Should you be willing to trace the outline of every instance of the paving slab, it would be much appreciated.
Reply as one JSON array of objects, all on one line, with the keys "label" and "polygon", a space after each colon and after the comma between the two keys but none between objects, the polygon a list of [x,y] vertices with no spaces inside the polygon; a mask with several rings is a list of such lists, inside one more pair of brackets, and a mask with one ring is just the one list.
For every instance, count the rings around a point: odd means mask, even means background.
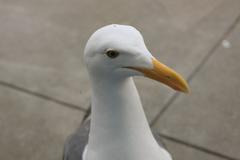
[{"label": "paving slab", "polygon": [[39,94],[46,96],[50,99],[53,99],[73,106],[83,110],[86,110],[90,103],[90,97],[89,82],[87,78],[86,73],[81,72],[81,68],[79,74],[74,74],[70,73],[62,72],[58,70],[41,67],[25,64],[21,64],[14,62],[8,62],[4,60],[2,62],[0,59],[0,81],[11,85],[19,87],[34,93]]},{"label": "paving slab", "polygon": [[[84,1],[72,0],[32,1],[28,0],[18,1],[2,1],[0,3],[0,21],[1,25],[0,34],[1,38],[0,49],[0,57],[4,72],[0,72],[0,80],[6,80],[9,82],[49,96],[58,99],[87,108],[89,102],[88,98],[90,94],[87,74],[83,63],[82,54],[84,46],[90,34],[98,28],[104,25],[114,23],[130,24],[136,27],[143,33],[148,47],[151,52],[164,63],[175,69],[186,77],[191,73],[222,35],[232,24],[240,12],[240,1],[236,0],[206,0],[200,1],[185,0],[171,1],[161,0],[153,2],[148,0],[132,1],[114,1],[106,0],[100,1],[94,0]],[[146,110],[147,116],[150,121],[154,118],[174,92],[171,90],[154,82],[150,83],[148,79],[137,79],[138,87]]]},{"label": "paving slab", "polygon": [[[58,99],[86,108],[89,103],[89,98],[88,80],[83,65],[80,60],[82,48],[78,48],[79,41],[77,35],[66,29],[62,29],[61,26],[52,25],[47,21],[28,10],[31,6],[26,7],[21,6],[25,3],[7,4],[1,1],[0,14],[1,27],[0,32],[1,38],[2,36],[0,58],[1,72],[0,76],[2,81],[6,81],[28,89]],[[75,64],[78,66],[71,67]],[[71,68],[75,68],[74,72]]]},{"label": "paving slab", "polygon": [[[240,57],[239,51],[240,49],[240,23],[238,23],[236,27],[225,40],[225,45],[220,45],[210,58],[193,79],[191,83],[191,87],[192,93],[187,96],[180,95],[157,122],[154,127],[164,134],[169,135],[176,138],[214,151],[240,160],[240,154],[239,150],[240,146],[240,130],[239,126],[240,116],[240,110],[239,106],[240,102],[240,80],[239,82],[240,74],[240,63],[239,65]],[[230,43],[226,46],[226,42]]]},{"label": "paving slab", "polygon": [[83,116],[83,112],[65,107],[52,102],[43,100],[30,95],[28,95],[12,89],[10,89],[4,86],[0,86],[0,126],[1,130],[0,135],[0,159],[11,160],[15,159],[22,160],[41,160],[45,159],[58,160],[62,158],[63,145],[66,138],[77,128],[81,121]]},{"label": "paving slab", "polygon": [[164,142],[167,146],[168,150],[171,154],[174,160],[224,160],[224,158],[219,157],[203,152],[187,146],[182,145],[178,143],[172,142],[174,141],[164,140]]}]

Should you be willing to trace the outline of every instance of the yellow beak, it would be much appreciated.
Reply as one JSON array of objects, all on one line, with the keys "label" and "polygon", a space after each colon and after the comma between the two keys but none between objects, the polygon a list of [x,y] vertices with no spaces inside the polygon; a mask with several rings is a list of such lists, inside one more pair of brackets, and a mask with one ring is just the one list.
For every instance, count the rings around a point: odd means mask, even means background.
[{"label": "yellow beak", "polygon": [[175,90],[180,91],[185,93],[189,93],[189,87],[187,83],[180,74],[179,74],[172,69],[163,64],[156,59],[154,58],[152,58],[153,68],[151,69],[144,68],[138,67],[127,67],[138,71],[143,73],[145,76],[163,83],[164,84],[174,89]]}]

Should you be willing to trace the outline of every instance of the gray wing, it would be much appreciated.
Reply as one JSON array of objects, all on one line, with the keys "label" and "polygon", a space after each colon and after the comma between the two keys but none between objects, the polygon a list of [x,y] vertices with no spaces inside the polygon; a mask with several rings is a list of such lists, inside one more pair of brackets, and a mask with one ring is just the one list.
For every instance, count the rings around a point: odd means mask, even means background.
[{"label": "gray wing", "polygon": [[[82,160],[82,155],[85,147],[88,141],[88,137],[90,128],[90,120],[85,120],[75,133],[70,136],[67,140],[64,147],[64,151],[63,160]],[[157,132],[153,132],[153,134],[156,140],[161,147],[165,148],[165,146],[163,142],[162,143],[160,135]]]},{"label": "gray wing", "polygon": [[82,160],[82,155],[85,147],[88,141],[88,137],[90,128],[90,120],[85,120],[87,121],[84,121],[74,134],[73,134],[69,137],[68,138],[65,143],[64,147],[63,160]]},{"label": "gray wing", "polygon": [[153,135],[156,140],[158,144],[158,145],[167,150],[165,143],[163,142],[159,133],[155,131],[152,131]]}]

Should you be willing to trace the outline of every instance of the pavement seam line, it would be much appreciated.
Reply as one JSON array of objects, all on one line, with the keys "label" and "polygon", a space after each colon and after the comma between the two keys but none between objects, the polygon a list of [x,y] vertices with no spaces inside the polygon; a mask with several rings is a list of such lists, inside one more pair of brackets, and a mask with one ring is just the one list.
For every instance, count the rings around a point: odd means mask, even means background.
[{"label": "pavement seam line", "polygon": [[91,116],[91,104],[89,104],[89,106],[86,112],[85,113],[84,117],[83,118],[82,123],[86,120]]},{"label": "pavement seam line", "polygon": [[83,108],[83,107],[72,104],[62,101],[58,99],[53,98],[49,96],[36,92],[32,91],[22,87],[18,86],[17,85],[2,81],[1,79],[0,81],[0,85],[5,87],[10,88],[23,93],[33,96],[49,101],[53,102],[62,106],[77,110],[79,110],[86,113],[87,109]]},{"label": "pavement seam line", "polygon": [[238,160],[240,159],[233,158],[227,155],[220,153],[214,151],[206,148],[204,147],[199,146],[188,142],[186,142],[182,140],[178,139],[174,137],[172,137],[162,133],[159,133],[159,135],[163,138],[185,146],[191,148],[201,151],[205,153],[210,154],[217,157],[223,158],[229,160]]},{"label": "pavement seam line", "polygon": [[[216,49],[220,46],[222,42],[233,30],[240,20],[240,15],[238,15],[236,19],[234,21],[229,27],[223,34],[217,42],[213,46],[208,53],[201,61],[196,67],[190,74],[187,79],[187,82],[190,83],[194,77],[206,63],[215,52]],[[180,95],[177,91],[176,93],[174,93],[172,97],[168,100],[166,104],[164,105],[162,110],[160,110],[153,120],[150,123],[151,128],[157,121],[166,111],[171,105],[178,97]]]}]

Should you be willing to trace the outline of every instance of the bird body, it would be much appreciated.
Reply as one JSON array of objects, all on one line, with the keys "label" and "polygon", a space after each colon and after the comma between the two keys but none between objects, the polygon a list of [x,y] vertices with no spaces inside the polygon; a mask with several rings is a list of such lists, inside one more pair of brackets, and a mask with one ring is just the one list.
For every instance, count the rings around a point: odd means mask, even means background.
[{"label": "bird body", "polygon": [[[187,84],[183,78],[173,70],[162,64],[153,57],[146,47],[143,39],[139,31],[130,26],[120,25],[109,25],[97,30],[89,39],[85,48],[84,55],[84,59],[88,70],[92,94],[91,100],[92,108],[90,131],[87,144],[84,148],[84,155],[83,160],[172,160],[170,154],[161,146],[157,142],[152,133],[148,123],[136,88],[132,76],[145,76],[154,79],[163,83],[178,91],[187,92],[188,88]],[[78,160],[74,159],[66,158],[66,160]],[[82,153],[83,151],[78,151]]]}]

